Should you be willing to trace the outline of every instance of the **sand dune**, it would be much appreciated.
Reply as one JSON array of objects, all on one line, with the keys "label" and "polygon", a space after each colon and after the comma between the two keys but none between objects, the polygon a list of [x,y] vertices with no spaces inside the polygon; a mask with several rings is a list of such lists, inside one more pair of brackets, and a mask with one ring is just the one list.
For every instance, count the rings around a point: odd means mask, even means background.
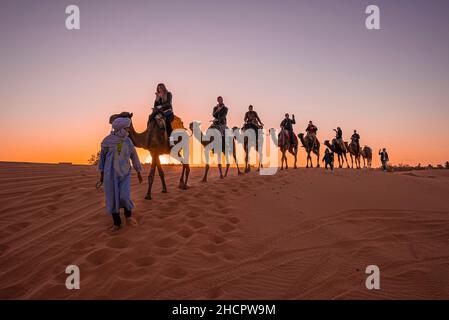
[{"label": "sand dune", "polygon": [[[126,226],[115,235],[106,231],[111,222],[103,207],[103,194],[95,189],[97,174],[95,167],[83,166],[0,163],[0,298],[67,299],[127,299],[351,299],[408,298],[449,299],[449,202],[449,171],[443,170],[388,174],[379,171],[339,169],[332,174],[321,169],[302,169],[283,171],[274,176],[259,176],[255,172],[239,178],[233,169],[230,177],[220,181],[214,169],[208,184],[200,183],[202,168],[193,169],[190,180],[191,190],[178,191],[179,167],[166,168],[169,194],[162,194],[159,179],[155,180],[153,201],[143,200],[147,184],[139,185],[134,178],[132,189],[138,227]],[[72,291],[65,289],[65,267],[70,264],[79,265],[81,272],[81,289]],[[381,289],[370,291],[365,288],[365,267],[371,264],[379,265],[381,272]]]}]

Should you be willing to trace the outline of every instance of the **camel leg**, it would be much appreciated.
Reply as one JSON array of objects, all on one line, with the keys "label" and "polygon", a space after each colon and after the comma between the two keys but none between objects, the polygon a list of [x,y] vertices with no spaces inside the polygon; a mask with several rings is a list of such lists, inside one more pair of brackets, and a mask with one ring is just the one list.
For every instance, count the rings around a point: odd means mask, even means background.
[{"label": "camel leg", "polygon": [[297,169],[297,150],[295,150],[294,155],[294,169]]},{"label": "camel leg", "polygon": [[224,177],[222,171],[222,165],[220,164],[218,164],[218,168],[220,173],[220,179],[224,179]]},{"label": "camel leg", "polygon": [[188,180],[190,172],[190,165],[188,164],[183,165],[186,167],[185,174],[185,179],[184,190],[187,190],[189,188],[188,184]]},{"label": "camel leg", "polygon": [[293,168],[298,169],[298,165],[297,167],[296,163],[298,160],[298,155],[299,154],[295,153],[295,165],[294,163]]},{"label": "camel leg", "polygon": [[[188,188],[188,183],[187,185],[188,177],[190,172],[190,168],[188,164],[183,164],[182,174],[181,177],[179,187],[180,189],[187,190]],[[185,178],[184,180],[184,176],[185,174]]]},{"label": "camel leg", "polygon": [[148,178],[148,188],[147,193],[145,197],[146,200],[150,200],[152,199],[151,190],[152,192],[152,187],[154,180],[155,171],[156,165],[155,161],[153,160],[151,164],[150,172]]},{"label": "camel leg", "polygon": [[281,170],[284,170],[284,160],[285,154],[286,153],[282,152],[281,161]]},{"label": "camel leg", "polygon": [[[235,144],[234,146],[233,157],[236,164],[237,169],[238,171],[238,175],[243,175],[242,171],[241,171],[238,163],[235,149]],[[229,169],[229,165],[228,163],[228,167]]]},{"label": "camel leg", "polygon": [[317,168],[320,168],[320,155],[319,150],[316,155],[317,155]]},{"label": "camel leg", "polygon": [[280,170],[281,170],[285,169],[283,168],[284,156],[284,155],[282,151],[280,152],[282,152],[281,161],[281,166]]},{"label": "camel leg", "polygon": [[159,158],[157,158],[156,164],[160,178],[162,185],[162,193],[168,193],[165,179],[165,174],[164,172],[161,164]]},{"label": "camel leg", "polygon": [[210,166],[209,164],[206,164],[205,168],[205,172],[203,177],[202,182],[207,182],[208,173]]},{"label": "camel leg", "polygon": [[184,179],[185,167],[183,164],[182,171],[182,172],[178,188],[182,189],[184,185]]},{"label": "camel leg", "polygon": [[225,172],[224,177],[227,177],[228,176],[228,172],[230,167],[230,164],[226,164],[226,168]]},{"label": "camel leg", "polygon": [[251,172],[250,171],[249,158],[249,150],[246,150],[245,159],[245,168],[244,172],[247,173]]}]

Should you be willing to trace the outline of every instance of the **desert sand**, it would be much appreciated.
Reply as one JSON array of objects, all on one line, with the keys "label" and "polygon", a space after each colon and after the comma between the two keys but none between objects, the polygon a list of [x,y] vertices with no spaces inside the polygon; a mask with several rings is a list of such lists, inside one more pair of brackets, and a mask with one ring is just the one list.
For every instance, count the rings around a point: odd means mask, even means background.
[{"label": "desert sand", "polygon": [[[177,190],[180,167],[166,167],[169,194],[162,194],[159,178],[155,180],[153,201],[143,200],[147,184],[138,185],[137,178],[133,176],[132,195],[136,206],[134,213],[139,226],[125,226],[115,234],[107,231],[112,219],[104,212],[104,194],[94,188],[98,175],[95,167],[88,166],[0,163],[0,299],[306,299],[449,299],[449,169],[403,173],[386,173],[376,170],[337,169],[333,174],[322,169],[290,169],[271,176],[260,176],[255,172],[239,177],[233,169],[225,180],[220,180],[213,168],[208,184],[200,183],[203,168],[192,169],[189,191]],[[81,273],[81,290],[67,290],[65,268],[71,264],[79,265]],[[381,273],[380,290],[367,290],[365,268],[372,264],[378,265]]]}]

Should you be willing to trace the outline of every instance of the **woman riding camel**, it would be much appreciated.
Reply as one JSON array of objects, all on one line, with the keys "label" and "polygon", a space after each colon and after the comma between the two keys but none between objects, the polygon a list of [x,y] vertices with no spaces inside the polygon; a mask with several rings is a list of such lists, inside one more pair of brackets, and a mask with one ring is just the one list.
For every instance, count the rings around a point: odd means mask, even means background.
[{"label": "woman riding camel", "polygon": [[166,127],[167,135],[170,136],[173,130],[171,124],[174,118],[172,103],[172,93],[167,90],[166,86],[162,83],[157,85],[156,94],[155,92],[156,97],[155,98],[153,111],[149,118],[150,122],[158,112],[165,117],[166,121]]}]

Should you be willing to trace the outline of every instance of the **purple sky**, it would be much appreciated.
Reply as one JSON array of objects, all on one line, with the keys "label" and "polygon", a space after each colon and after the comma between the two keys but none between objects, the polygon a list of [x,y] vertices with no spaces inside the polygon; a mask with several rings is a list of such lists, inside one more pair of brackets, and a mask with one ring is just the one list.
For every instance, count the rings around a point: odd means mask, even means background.
[{"label": "purple sky", "polygon": [[[308,121],[313,120],[318,125],[320,140],[332,138],[332,128],[341,125],[347,139],[353,129],[359,129],[363,143],[377,149],[384,146],[389,147],[394,163],[440,163],[449,159],[449,150],[445,147],[449,136],[448,122],[449,118],[449,1],[378,0],[366,1],[351,0],[287,1],[244,0],[200,1],[97,1],[44,1],[2,0],[0,4],[0,132],[6,141],[0,155],[0,160],[57,162],[62,161],[83,162],[98,149],[98,144],[109,129],[107,121],[110,114],[123,110],[134,111],[136,128],[145,126],[157,82],[165,82],[174,95],[174,109],[185,121],[200,120],[207,124],[216,96],[222,95],[230,108],[228,124],[240,126],[248,105],[253,104],[267,127],[277,127],[285,112],[295,113],[297,120],[296,131],[303,131]],[[381,31],[370,31],[365,28],[365,7],[374,3],[381,8]],[[65,30],[65,6],[77,4],[81,10],[81,31]],[[301,154],[301,165],[306,160]]]}]

